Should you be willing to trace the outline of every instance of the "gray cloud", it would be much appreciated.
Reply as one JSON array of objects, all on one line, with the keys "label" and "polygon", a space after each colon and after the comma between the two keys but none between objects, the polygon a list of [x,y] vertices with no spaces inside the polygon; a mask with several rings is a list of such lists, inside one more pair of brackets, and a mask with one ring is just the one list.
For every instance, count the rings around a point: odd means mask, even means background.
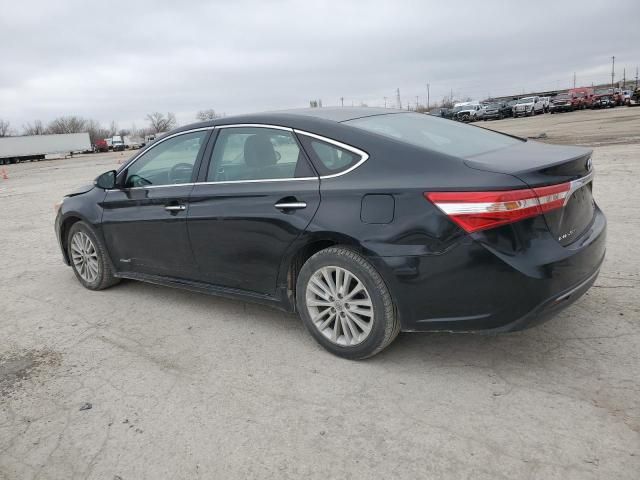
[{"label": "gray cloud", "polygon": [[143,125],[147,111],[174,111],[181,123],[193,122],[197,109],[212,108],[228,114],[308,105],[310,98],[321,98],[326,105],[337,104],[343,95],[346,104],[382,105],[384,96],[391,98],[399,86],[404,100],[424,102],[427,81],[431,84],[431,101],[449,95],[479,97],[569,86],[574,71],[580,84],[602,83],[610,78],[610,57],[615,54],[618,75],[625,66],[630,78],[640,62],[639,39],[640,3],[633,0],[612,2],[552,1],[525,2],[503,1],[464,2],[388,1],[241,1],[223,2],[181,1],[89,2],[77,1],[14,2],[3,5],[0,20],[0,117],[10,120],[15,127],[37,118],[47,121],[61,114],[77,114],[106,123],[115,120],[122,126]]}]

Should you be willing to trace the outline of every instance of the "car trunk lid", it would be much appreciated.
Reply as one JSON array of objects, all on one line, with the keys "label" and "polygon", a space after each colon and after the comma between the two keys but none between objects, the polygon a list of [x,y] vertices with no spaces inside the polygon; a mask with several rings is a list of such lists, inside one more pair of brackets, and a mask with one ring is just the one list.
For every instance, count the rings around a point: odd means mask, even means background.
[{"label": "car trunk lid", "polygon": [[591,224],[595,211],[595,204],[592,194],[592,185],[593,171],[591,165],[591,150],[579,147],[560,146],[528,141],[521,144],[467,158],[464,163],[469,167],[480,170],[509,174],[518,178],[532,188],[546,187],[567,184],[563,207],[544,212],[543,214],[550,231],[562,245],[568,245],[577,239]]}]

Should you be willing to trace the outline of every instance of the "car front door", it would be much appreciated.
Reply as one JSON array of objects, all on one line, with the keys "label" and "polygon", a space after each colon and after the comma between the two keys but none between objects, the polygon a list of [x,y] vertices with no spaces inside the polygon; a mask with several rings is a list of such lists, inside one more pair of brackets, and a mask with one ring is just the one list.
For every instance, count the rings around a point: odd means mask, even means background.
[{"label": "car front door", "polygon": [[188,218],[188,230],[201,281],[228,288],[239,289],[263,295],[276,296],[279,269],[286,251],[295,239],[304,232],[314,215],[320,202],[319,181],[291,129],[260,126],[227,126],[220,128],[209,159],[204,159],[199,179],[191,194]]},{"label": "car front door", "polygon": [[188,238],[186,223],[188,211],[188,199],[192,190],[196,168],[204,150],[210,130],[199,130],[176,135],[155,143],[118,174],[117,188],[108,191],[103,204],[102,226],[106,244],[117,271],[185,278],[192,278],[196,269]]}]

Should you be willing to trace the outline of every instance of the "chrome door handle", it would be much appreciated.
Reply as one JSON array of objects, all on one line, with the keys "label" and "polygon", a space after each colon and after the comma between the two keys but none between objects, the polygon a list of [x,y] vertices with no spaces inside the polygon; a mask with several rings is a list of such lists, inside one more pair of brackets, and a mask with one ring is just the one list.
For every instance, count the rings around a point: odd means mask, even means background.
[{"label": "chrome door handle", "polygon": [[306,202],[281,202],[274,204],[275,208],[283,210],[303,209],[307,206]]},{"label": "chrome door handle", "polygon": [[171,212],[179,211],[183,211],[186,210],[186,206],[184,205],[167,205],[169,206],[165,206],[165,210]]}]

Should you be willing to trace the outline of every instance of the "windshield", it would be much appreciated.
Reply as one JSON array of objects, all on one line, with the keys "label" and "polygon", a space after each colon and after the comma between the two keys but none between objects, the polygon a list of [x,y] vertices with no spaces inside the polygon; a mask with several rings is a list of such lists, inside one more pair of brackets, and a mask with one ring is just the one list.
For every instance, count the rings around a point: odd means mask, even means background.
[{"label": "windshield", "polygon": [[449,120],[415,113],[402,113],[400,114],[389,114],[360,118],[343,122],[346,124],[420,147],[458,157],[467,157],[503,148],[520,143],[521,140],[477,127],[466,125]]},{"label": "windshield", "polygon": [[526,98],[519,99],[517,103],[520,104],[530,103],[534,103],[534,97],[524,97]]},{"label": "windshield", "polygon": [[499,109],[501,105],[497,103],[492,103],[494,104],[489,104],[484,107],[488,110]]}]

